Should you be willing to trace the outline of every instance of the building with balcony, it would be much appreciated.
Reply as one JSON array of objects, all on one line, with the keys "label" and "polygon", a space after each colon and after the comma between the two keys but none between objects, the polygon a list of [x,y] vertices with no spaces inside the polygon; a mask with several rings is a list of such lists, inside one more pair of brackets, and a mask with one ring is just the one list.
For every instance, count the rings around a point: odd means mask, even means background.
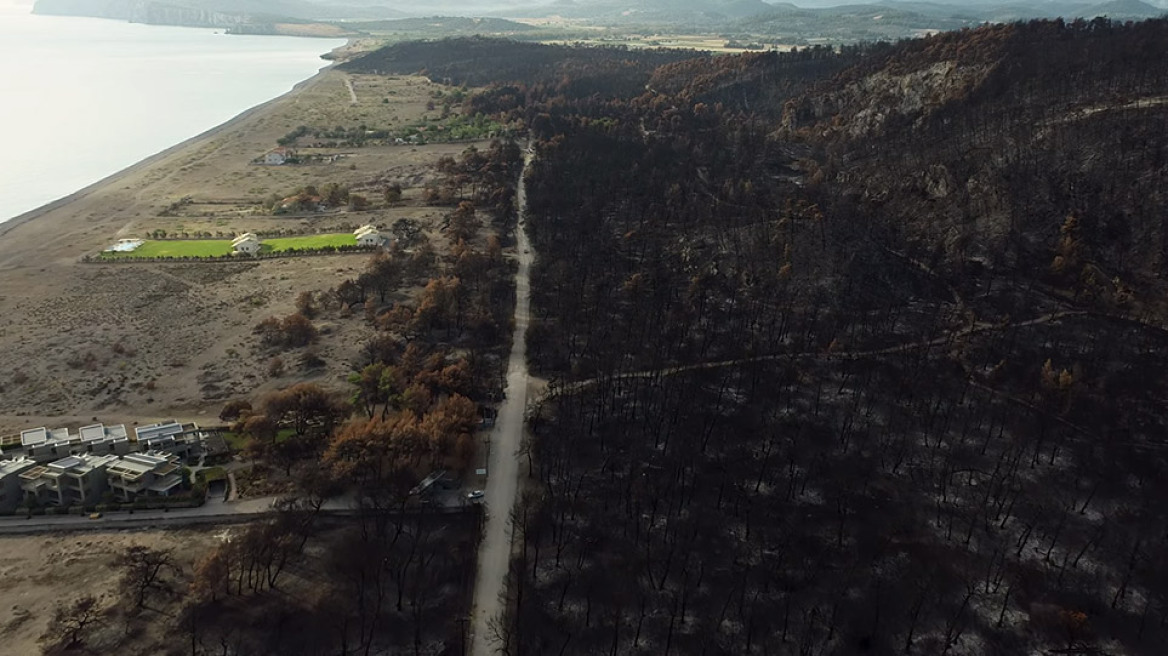
[{"label": "building with balcony", "polygon": [[68,428],[49,429],[42,427],[22,431],[20,437],[21,447],[25,456],[41,462],[48,462],[73,455],[123,455],[133,450],[125,425],[107,426],[100,424],[94,424],[80,428],[78,434],[71,433]]},{"label": "building with balcony", "polygon": [[124,456],[109,464],[106,473],[109,488],[119,501],[128,502],[140,496],[167,496],[181,489],[183,483],[181,469],[177,456],[161,452],[150,452]]},{"label": "building with balcony", "polygon": [[36,466],[37,462],[24,456],[13,460],[0,460],[0,513],[11,513],[23,503],[24,493],[21,487],[20,474]]},{"label": "building with balcony", "polygon": [[19,474],[20,486],[24,493],[24,502],[31,504],[51,505],[64,507],[96,504],[102,502],[102,496],[108,488],[106,472],[107,466],[119,458],[112,455],[92,455],[84,454],[68,456],[44,465],[37,465]]}]

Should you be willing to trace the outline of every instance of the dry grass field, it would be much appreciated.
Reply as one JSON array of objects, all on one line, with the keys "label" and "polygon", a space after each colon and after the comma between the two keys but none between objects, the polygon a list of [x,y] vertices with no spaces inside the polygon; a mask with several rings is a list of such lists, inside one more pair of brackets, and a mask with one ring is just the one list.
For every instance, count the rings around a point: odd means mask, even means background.
[{"label": "dry grass field", "polygon": [[[94,418],[121,423],[171,416],[206,421],[216,415],[222,401],[311,378],[339,388],[368,329],[360,322],[330,322],[327,314],[316,321],[322,337],[313,348],[326,365],[306,372],[297,366],[297,353],[285,354],[287,374],[273,380],[267,373],[271,355],[259,349],[251,328],[263,318],[289,314],[300,291],[327,291],[362,269],[370,256],[361,254],[214,264],[82,263],[79,258],[99,251],[121,238],[146,237],[153,231],[225,233],[251,231],[301,233],[343,232],[368,222],[387,226],[404,217],[414,220],[432,237],[446,209],[421,204],[422,187],[436,176],[434,165],[441,156],[461,154],[467,143],[349,148],[335,163],[298,166],[260,166],[252,161],[275,147],[278,139],[299,126],[401,128],[438,115],[426,106],[439,86],[419,77],[351,76],[328,69],[285,96],[90,189],[71,201],[0,226],[0,402],[0,433],[43,423],[78,423]],[[374,201],[368,211],[331,210],[317,214],[274,216],[257,210],[270,195],[290,195],[304,185],[344,184]],[[403,199],[389,207],[378,195],[386,183],[401,183]],[[176,202],[189,198],[176,212]]]},{"label": "dry grass field", "polygon": [[[173,549],[179,565],[189,573],[195,561],[223,539],[231,529],[216,528],[201,530],[91,532],[10,537],[0,537],[0,549],[5,555],[0,571],[0,596],[4,601],[0,609],[0,652],[7,654],[40,654],[38,640],[45,632],[57,603],[70,603],[84,593],[100,597],[103,605],[112,603],[117,595],[120,572],[114,565],[116,557],[132,546],[143,546],[155,549]],[[158,622],[157,628],[164,631],[168,623]]]}]

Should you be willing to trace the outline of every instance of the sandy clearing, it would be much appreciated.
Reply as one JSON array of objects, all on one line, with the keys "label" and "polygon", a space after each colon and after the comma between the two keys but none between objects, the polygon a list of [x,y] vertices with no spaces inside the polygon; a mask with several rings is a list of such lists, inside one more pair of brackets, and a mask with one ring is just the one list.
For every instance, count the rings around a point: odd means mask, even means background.
[{"label": "sandy clearing", "polygon": [[188,570],[196,559],[220,541],[224,528],[202,530],[160,531],[117,531],[73,535],[55,534],[0,538],[0,553],[5,554],[0,564],[0,646],[4,654],[40,654],[38,639],[44,632],[54,608],[59,601],[67,603],[84,593],[107,596],[107,602],[116,592],[119,573],[112,565],[116,556],[130,546],[140,545],[163,549],[174,549],[181,565]]}]

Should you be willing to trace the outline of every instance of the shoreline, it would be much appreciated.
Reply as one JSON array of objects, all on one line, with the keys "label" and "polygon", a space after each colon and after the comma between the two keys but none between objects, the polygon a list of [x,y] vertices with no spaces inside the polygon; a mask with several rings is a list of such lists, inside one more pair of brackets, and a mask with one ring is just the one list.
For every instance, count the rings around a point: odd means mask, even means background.
[{"label": "shoreline", "polygon": [[[20,214],[0,223],[0,238],[5,235],[45,215],[74,203],[143,169],[158,163],[189,147],[214,138],[265,111],[273,105],[294,95],[340,63],[340,59],[329,59],[328,63],[311,76],[299,82],[287,91],[258,105],[245,110],[224,122],[145,158],[96,181],[72,193]],[[351,39],[344,44],[326,54],[334,56],[353,45],[355,40]]]}]

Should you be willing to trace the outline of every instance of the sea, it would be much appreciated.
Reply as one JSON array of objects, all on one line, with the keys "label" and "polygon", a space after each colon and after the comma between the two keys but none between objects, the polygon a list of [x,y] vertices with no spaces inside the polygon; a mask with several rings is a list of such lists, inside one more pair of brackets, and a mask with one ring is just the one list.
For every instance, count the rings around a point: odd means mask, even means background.
[{"label": "sea", "polygon": [[344,40],[267,36],[226,35],[222,30],[141,25],[113,20],[32,15],[32,4],[23,0],[0,0],[0,223],[72,193],[156,153],[217,126],[248,109],[283,94],[329,63],[319,56],[344,44]]}]

